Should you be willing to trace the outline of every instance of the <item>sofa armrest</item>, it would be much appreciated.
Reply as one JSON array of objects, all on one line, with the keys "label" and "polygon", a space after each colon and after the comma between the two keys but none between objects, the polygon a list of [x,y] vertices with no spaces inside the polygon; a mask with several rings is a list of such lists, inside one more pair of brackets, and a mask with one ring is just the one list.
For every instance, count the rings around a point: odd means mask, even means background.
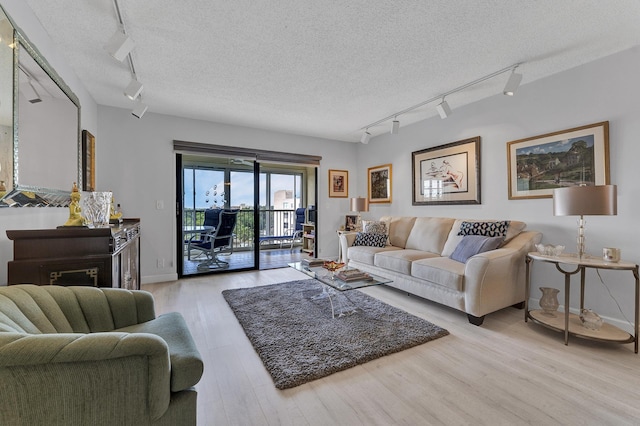
[{"label": "sofa armrest", "polygon": [[348,258],[348,248],[352,246],[355,241],[358,232],[344,232],[339,234],[340,249],[341,257],[340,261],[348,264],[349,259]]},{"label": "sofa armrest", "polygon": [[495,311],[524,301],[525,295],[525,256],[541,238],[541,234],[533,231],[528,231],[520,234],[502,248],[478,254],[468,259],[465,265],[465,311],[470,314],[479,317]]},{"label": "sofa armrest", "polygon": [[[96,365],[107,363],[112,366],[111,373],[92,384],[106,386],[99,380],[106,381],[112,380],[121,384],[131,383],[131,378],[117,376],[128,370],[125,365],[133,359],[143,359],[145,366],[145,378],[146,404],[152,418],[156,419],[162,416],[169,406],[170,398],[170,364],[167,344],[158,336],[142,333],[134,335],[126,333],[74,334],[39,334],[1,333],[0,338],[0,372],[6,379],[15,381],[26,380],[41,385],[28,391],[50,398],[59,397],[61,402],[65,397],[63,389],[53,389],[38,376],[47,371],[43,377],[55,377],[68,375],[69,366]],[[85,387],[86,377],[78,374],[67,377],[64,382],[65,386],[72,387],[76,386]],[[121,392],[128,396],[130,391],[124,388],[109,390],[109,392]],[[24,377],[13,377],[13,371],[20,371]],[[114,362],[118,367],[113,369]]]}]

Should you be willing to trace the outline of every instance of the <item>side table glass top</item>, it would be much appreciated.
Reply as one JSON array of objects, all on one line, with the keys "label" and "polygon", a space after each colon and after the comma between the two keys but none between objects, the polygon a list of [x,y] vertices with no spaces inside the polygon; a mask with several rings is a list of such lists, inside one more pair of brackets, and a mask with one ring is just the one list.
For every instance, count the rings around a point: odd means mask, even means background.
[{"label": "side table glass top", "polygon": [[[333,279],[330,272],[321,266],[313,266],[311,267],[304,265],[300,262],[293,263],[287,265],[337,290],[344,291],[390,283],[394,280],[371,274],[367,274],[373,279],[367,280],[358,280],[346,282],[334,277]],[[354,269],[347,267],[343,270],[347,270]]]}]

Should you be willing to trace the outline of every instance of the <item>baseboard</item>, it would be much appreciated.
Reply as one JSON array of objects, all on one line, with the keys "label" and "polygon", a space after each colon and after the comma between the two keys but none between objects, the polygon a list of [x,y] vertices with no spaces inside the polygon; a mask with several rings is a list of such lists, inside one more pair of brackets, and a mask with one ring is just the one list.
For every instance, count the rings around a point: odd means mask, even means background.
[{"label": "baseboard", "polygon": [[177,273],[173,273],[169,274],[158,275],[148,276],[142,276],[141,279],[141,284],[148,284],[164,282],[172,281],[176,281],[178,278]]}]

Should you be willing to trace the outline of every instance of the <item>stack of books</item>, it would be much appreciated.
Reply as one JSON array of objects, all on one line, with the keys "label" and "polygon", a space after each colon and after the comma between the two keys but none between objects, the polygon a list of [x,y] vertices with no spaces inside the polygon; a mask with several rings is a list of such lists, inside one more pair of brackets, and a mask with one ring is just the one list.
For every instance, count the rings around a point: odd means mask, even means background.
[{"label": "stack of books", "polygon": [[323,265],[325,261],[324,259],[312,258],[305,258],[301,260],[301,265],[303,266],[310,267],[314,267],[323,266]]},{"label": "stack of books", "polygon": [[358,281],[370,281],[374,279],[371,276],[365,272],[361,271],[357,269],[350,269],[348,270],[344,270],[339,272],[334,276],[339,280],[347,282]]}]

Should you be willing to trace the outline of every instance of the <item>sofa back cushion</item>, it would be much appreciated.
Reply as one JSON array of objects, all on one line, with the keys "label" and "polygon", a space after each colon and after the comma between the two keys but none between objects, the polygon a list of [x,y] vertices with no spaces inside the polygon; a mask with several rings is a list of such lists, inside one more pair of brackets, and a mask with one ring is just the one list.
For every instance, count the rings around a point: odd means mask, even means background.
[{"label": "sofa back cushion", "polygon": [[423,217],[416,218],[412,229],[407,239],[405,248],[419,250],[439,254],[441,253],[443,249],[455,220],[451,218]]},{"label": "sofa back cushion", "polygon": [[384,221],[388,224],[389,234],[389,244],[395,247],[405,248],[407,240],[416,220],[416,217],[395,217],[385,216],[379,220]]},{"label": "sofa back cushion", "polygon": [[[500,222],[495,220],[485,219],[456,219],[447,238],[446,243],[442,252],[442,256],[449,257],[463,238],[463,235],[458,235],[463,222]],[[523,231],[526,227],[526,223],[519,221],[510,220],[503,245],[507,243],[512,239]]]},{"label": "sofa back cushion", "polygon": [[155,318],[152,304],[150,309],[146,306],[153,301],[147,292],[107,288],[98,288],[87,286],[40,286],[27,284],[0,287],[0,331],[31,334],[66,333],[83,333],[112,331],[117,327],[124,327]]}]

